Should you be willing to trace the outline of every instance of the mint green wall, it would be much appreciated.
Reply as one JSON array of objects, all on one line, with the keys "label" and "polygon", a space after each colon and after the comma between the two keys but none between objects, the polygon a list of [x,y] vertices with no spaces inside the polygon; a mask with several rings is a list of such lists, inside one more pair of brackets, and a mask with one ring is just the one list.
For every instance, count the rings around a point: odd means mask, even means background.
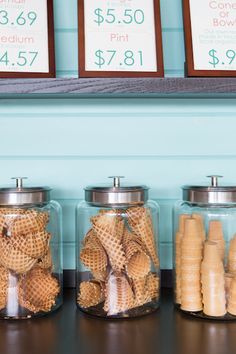
[{"label": "mint green wall", "polygon": [[[64,269],[73,269],[75,264],[74,253],[75,230],[74,209],[79,199],[83,198],[83,186],[105,181],[107,176],[115,174],[124,175],[128,182],[147,184],[151,187],[150,197],[156,199],[161,207],[161,260],[162,268],[171,268],[171,209],[173,204],[181,195],[180,186],[187,183],[204,183],[206,175],[214,173],[224,174],[226,182],[236,183],[236,119],[236,106],[234,100],[226,99],[217,100],[183,99],[134,99],[111,99],[99,98],[95,99],[48,100],[32,99],[5,99],[0,101],[0,185],[9,184],[10,177],[17,175],[28,176],[30,185],[48,185],[54,188],[53,197],[62,204],[64,224]],[[55,0],[58,76],[77,76],[77,45],[76,0]],[[184,56],[180,0],[162,0],[163,31],[165,54],[166,76],[183,76]]]}]

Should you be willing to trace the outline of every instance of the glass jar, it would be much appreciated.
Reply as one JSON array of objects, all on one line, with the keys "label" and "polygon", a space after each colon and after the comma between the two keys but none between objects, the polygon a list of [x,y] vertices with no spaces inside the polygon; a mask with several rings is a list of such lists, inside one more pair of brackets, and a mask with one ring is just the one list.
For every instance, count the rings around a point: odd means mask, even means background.
[{"label": "glass jar", "polygon": [[61,207],[54,201],[50,201],[50,189],[41,187],[28,188],[23,186],[23,178],[14,178],[16,181],[16,188],[0,188],[0,319],[23,319],[35,317],[50,313],[59,307],[62,303],[62,276],[61,253]]},{"label": "glass jar", "polygon": [[201,318],[210,318],[222,320],[236,320],[236,187],[226,186],[218,186],[218,180],[219,176],[209,176],[212,182],[210,186],[183,186],[183,200],[177,203],[174,210],[174,268],[175,290],[175,302],[177,307],[185,312]]},{"label": "glass jar", "polygon": [[90,187],[85,188],[85,200],[77,206],[77,305],[83,312],[100,317],[111,318],[135,317],[151,313],[159,307],[160,283],[160,268],[158,252],[158,221],[159,209],[156,203],[148,200],[148,188],[144,186],[130,186],[126,187],[120,185],[120,177],[112,177],[114,181],[114,186]]}]

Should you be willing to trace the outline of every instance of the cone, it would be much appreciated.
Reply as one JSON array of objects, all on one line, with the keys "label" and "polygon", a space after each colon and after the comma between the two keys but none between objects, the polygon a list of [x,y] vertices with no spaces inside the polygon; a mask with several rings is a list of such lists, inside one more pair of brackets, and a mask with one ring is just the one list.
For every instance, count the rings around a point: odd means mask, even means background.
[{"label": "cone", "polygon": [[149,275],[147,277],[147,289],[149,297],[150,298],[153,300],[159,298],[160,284],[160,279],[157,275],[156,273],[149,273]]},{"label": "cone", "polygon": [[189,218],[185,220],[185,226],[183,235],[186,240],[187,240],[188,238],[189,242],[196,243],[198,244],[201,240],[201,237],[199,225],[197,220],[192,218]]},{"label": "cone", "polygon": [[46,270],[38,268],[34,268],[29,272],[25,275],[21,275],[19,282],[19,302],[21,306],[25,308],[34,313],[41,312],[49,312],[56,303],[56,299],[60,291],[58,280],[54,277]]},{"label": "cone", "polygon": [[3,235],[4,231],[5,228],[6,230],[6,226],[5,217],[4,216],[0,215],[0,235]]},{"label": "cone", "polygon": [[105,282],[107,280],[108,274],[108,270],[106,267],[106,269],[99,271],[91,271],[91,272],[93,276],[94,280],[102,282]]},{"label": "cone", "polygon": [[228,272],[234,274],[236,274],[236,234],[230,242],[228,258]]},{"label": "cone", "polygon": [[7,301],[7,297],[8,279],[9,273],[6,268],[0,267],[0,310],[4,309],[6,307]]},{"label": "cone", "polygon": [[105,297],[104,311],[106,311],[108,316],[116,315],[122,312],[126,312],[127,311],[135,306],[135,301],[133,292],[125,274],[121,273],[113,273],[111,272],[109,276],[106,284]]},{"label": "cone", "polygon": [[90,247],[87,247],[83,248],[80,254],[80,258],[82,263],[92,271],[102,271],[106,269],[107,265],[107,257],[105,252],[102,247],[100,248],[96,248],[95,244],[93,248],[92,244]]},{"label": "cone", "polygon": [[210,220],[209,227],[208,240],[211,241],[215,242],[217,245],[217,246],[221,259],[224,260],[225,254],[225,242],[223,233],[223,229],[221,221],[217,220],[212,220],[211,222]]},{"label": "cone", "polygon": [[7,236],[3,236],[1,237],[0,238],[0,264],[4,267],[9,269],[17,273],[24,273],[28,271],[34,266],[37,261],[37,260],[30,257],[22,253],[18,250],[13,247],[11,243],[11,238],[5,237]]},{"label": "cone", "polygon": [[19,216],[12,220],[8,226],[8,231],[11,236],[19,235],[24,234],[31,233],[35,233],[43,231],[45,229],[49,219],[49,216],[47,212],[38,212],[35,210],[27,210],[23,215],[19,215]]},{"label": "cone", "polygon": [[0,215],[8,216],[12,216],[11,215],[16,217],[16,216],[24,214],[27,210],[28,209],[14,208],[1,208],[0,206]]},{"label": "cone", "polygon": [[135,301],[134,307],[138,307],[143,305],[151,301],[151,297],[147,288],[147,277],[142,277],[144,278],[134,279],[132,281],[132,286],[134,291]]},{"label": "cone", "polygon": [[229,291],[228,302],[227,311],[232,315],[236,316],[236,278],[234,277],[231,282]]},{"label": "cone", "polygon": [[115,216],[107,216],[106,214],[99,217],[94,223],[93,228],[98,238],[105,250],[108,256],[111,265],[113,269],[119,271],[123,269],[126,261],[124,252],[121,241],[122,241],[123,235],[120,234],[121,230],[121,223],[120,219]]},{"label": "cone", "polygon": [[130,225],[133,226],[134,226],[139,223],[139,222],[145,211],[145,208],[141,207],[131,207],[126,210],[126,214]]},{"label": "cone", "polygon": [[40,268],[45,269],[52,270],[53,266],[53,264],[51,252],[50,248],[49,248],[45,256],[41,258],[38,259],[36,265]]},{"label": "cone", "polygon": [[205,242],[206,238],[206,234],[204,224],[203,216],[201,214],[193,213],[192,216],[192,218],[196,220],[198,223],[201,237],[203,242]]},{"label": "cone", "polygon": [[[156,247],[153,229],[152,221],[150,213],[148,209],[142,208],[143,209],[142,214],[141,212],[139,207],[138,208],[138,214],[142,215],[138,218],[137,216],[138,215],[133,212],[127,211],[129,225],[131,226],[133,232],[138,236],[139,236],[143,243],[146,248],[147,252],[150,256],[155,266],[155,267],[159,268],[159,260],[156,251]],[[134,214],[134,218],[132,220],[132,218],[133,213]]]},{"label": "cone", "polygon": [[80,289],[77,298],[77,303],[83,308],[87,308],[98,305],[104,301],[104,292],[100,283],[95,281],[85,281],[80,283]]},{"label": "cone", "polygon": [[44,256],[45,256],[49,246],[49,242],[51,237],[50,233],[44,232],[46,231],[42,231],[37,233],[33,234],[20,235],[13,237],[10,238],[11,243],[14,248],[20,251],[20,252],[33,258],[40,258]]},{"label": "cone", "polygon": [[151,264],[149,256],[145,253],[143,252],[136,252],[128,261],[126,266],[127,274],[131,279],[137,279],[145,277],[149,272],[151,268]]}]

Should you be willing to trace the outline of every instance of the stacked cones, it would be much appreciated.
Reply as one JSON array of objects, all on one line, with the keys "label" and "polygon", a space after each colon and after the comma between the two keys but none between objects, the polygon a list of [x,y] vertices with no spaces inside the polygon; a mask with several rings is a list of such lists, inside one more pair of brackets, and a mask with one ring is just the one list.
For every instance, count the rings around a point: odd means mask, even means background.
[{"label": "stacked cones", "polygon": [[209,229],[208,240],[211,241],[215,242],[217,245],[217,246],[221,260],[224,261],[225,253],[225,242],[223,233],[223,229],[221,221],[217,220],[211,220],[209,224]]},{"label": "stacked cones", "polygon": [[200,278],[200,270],[201,266],[203,245],[199,227],[198,228],[198,223],[194,218],[190,218],[185,220],[185,226],[181,244],[181,309],[185,311],[201,311],[202,309],[201,287]]},{"label": "stacked cones", "polygon": [[229,291],[228,304],[227,311],[232,315],[236,316],[236,278],[234,277],[231,282]]},{"label": "stacked cones", "polygon": [[[31,209],[0,208],[0,288],[4,290],[1,274],[7,274],[15,279],[18,292],[18,300],[20,305],[31,312],[36,313],[41,311],[46,312],[50,311],[56,300],[59,290],[58,282],[52,275],[52,258],[49,244],[52,235],[46,231],[47,224],[49,220],[49,213]],[[10,292],[6,298],[5,304],[3,300],[5,292],[0,290],[0,308],[4,308],[8,306],[7,302],[12,300]],[[5,289],[7,294],[7,288],[10,286],[7,281]]]},{"label": "stacked cones", "polygon": [[226,315],[226,304],[225,287],[224,272],[224,268],[222,260],[222,256],[220,255],[218,246],[215,242],[207,241],[204,248],[204,257],[201,268],[201,277],[203,300],[203,310],[204,314],[214,317],[220,317]]},{"label": "stacked cones", "polygon": [[56,303],[56,297],[58,296],[60,289],[57,279],[51,275],[49,271],[38,268],[34,268],[29,272],[25,275],[21,276],[19,281],[18,288],[19,303],[23,307],[34,313],[43,312],[49,312]]},{"label": "stacked cones", "polygon": [[175,239],[175,263],[176,267],[175,272],[176,270],[176,276],[175,280],[176,284],[176,302],[177,304],[181,304],[181,244],[184,231],[185,224],[185,220],[191,216],[187,214],[183,214],[179,216],[179,224]]},{"label": "stacked cones", "polygon": [[228,272],[234,274],[236,274],[236,234],[233,239],[230,242],[229,252],[228,257]]},{"label": "stacked cones", "polygon": [[[130,213],[133,213],[135,208],[130,208],[127,212],[120,210],[102,210],[95,216],[91,218],[92,227],[85,236],[80,254],[80,259],[83,265],[90,270],[92,276],[92,280],[80,283],[77,299],[79,306],[83,308],[87,308],[98,305],[104,302],[103,308],[107,316],[114,316],[153,301],[158,301],[159,295],[159,278],[155,273],[151,273],[151,254],[149,245],[149,252],[147,246],[150,242],[144,242],[145,237],[129,229],[126,220],[127,214],[130,222],[131,218]],[[136,220],[137,213],[142,218],[144,214],[150,224],[152,219],[148,215],[146,209],[139,207],[132,217],[136,224],[139,220],[139,216]],[[99,286],[105,289],[104,294],[99,297]],[[152,226],[148,225],[148,237],[152,231]],[[153,232],[151,236],[154,240]]]},{"label": "stacked cones", "polygon": [[0,310],[4,309],[6,307],[7,299],[7,295],[8,277],[8,272],[5,268],[1,267],[0,268]]}]

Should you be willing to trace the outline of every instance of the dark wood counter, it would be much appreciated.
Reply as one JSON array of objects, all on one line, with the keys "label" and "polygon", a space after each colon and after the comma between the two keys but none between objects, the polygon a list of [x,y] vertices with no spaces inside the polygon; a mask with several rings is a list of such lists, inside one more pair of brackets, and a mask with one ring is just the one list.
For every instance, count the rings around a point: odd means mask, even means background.
[{"label": "dark wood counter", "polygon": [[88,317],[76,309],[74,302],[74,289],[65,291],[64,307],[52,315],[38,319],[22,321],[0,321],[0,354],[176,354],[234,354],[236,350],[236,322],[217,322],[197,320],[182,314],[173,308],[171,290],[164,288],[162,299],[162,305],[160,310],[154,314],[139,319],[111,321]]}]

